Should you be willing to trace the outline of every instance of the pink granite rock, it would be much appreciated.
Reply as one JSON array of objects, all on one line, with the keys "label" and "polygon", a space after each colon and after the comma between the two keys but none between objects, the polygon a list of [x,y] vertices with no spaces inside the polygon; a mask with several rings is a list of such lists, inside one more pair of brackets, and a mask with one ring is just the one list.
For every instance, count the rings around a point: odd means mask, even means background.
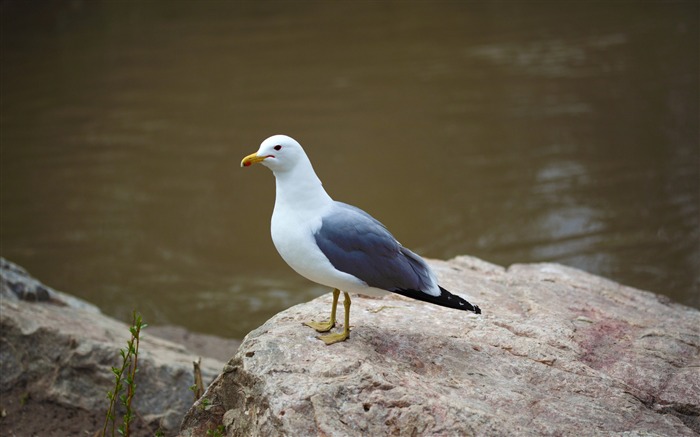
[{"label": "pink granite rock", "polygon": [[204,436],[208,430],[225,429],[225,435],[317,435],[340,436],[367,435],[607,435],[615,434],[668,436],[700,433],[700,312],[648,292],[637,290],[578,270],[554,264],[514,265],[507,270],[471,257],[459,257],[448,262],[430,261],[444,287],[481,306],[484,314],[477,316],[395,296],[378,299],[354,297],[352,308],[352,334],[348,341],[326,347],[302,321],[327,318],[331,302],[330,294],[282,312],[248,335],[223,372],[184,418],[181,436]]}]

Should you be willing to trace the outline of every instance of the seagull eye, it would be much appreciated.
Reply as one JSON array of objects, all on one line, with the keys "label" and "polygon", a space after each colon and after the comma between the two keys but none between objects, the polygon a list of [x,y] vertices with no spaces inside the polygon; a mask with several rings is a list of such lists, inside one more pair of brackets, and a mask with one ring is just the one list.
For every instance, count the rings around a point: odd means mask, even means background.
[{"label": "seagull eye", "polygon": [[277,145],[273,147],[275,148],[274,149],[278,151],[281,150],[282,146],[281,145]]}]

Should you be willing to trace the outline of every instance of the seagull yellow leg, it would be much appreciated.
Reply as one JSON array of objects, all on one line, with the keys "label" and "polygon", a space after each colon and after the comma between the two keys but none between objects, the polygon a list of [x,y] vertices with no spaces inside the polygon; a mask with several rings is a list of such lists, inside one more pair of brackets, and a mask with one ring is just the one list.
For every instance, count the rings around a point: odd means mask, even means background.
[{"label": "seagull yellow leg", "polygon": [[339,289],[333,289],[333,300],[331,314],[329,322],[304,322],[303,324],[310,327],[314,329],[318,332],[327,332],[331,330],[334,326],[336,321],[336,309],[340,291]]},{"label": "seagull yellow leg", "polygon": [[350,330],[350,323],[349,325],[351,300],[349,294],[346,292],[344,292],[344,305],[345,313],[344,320],[345,320],[343,332],[342,333],[330,334],[318,337],[322,340],[328,345],[336,343],[341,342],[349,338]]}]

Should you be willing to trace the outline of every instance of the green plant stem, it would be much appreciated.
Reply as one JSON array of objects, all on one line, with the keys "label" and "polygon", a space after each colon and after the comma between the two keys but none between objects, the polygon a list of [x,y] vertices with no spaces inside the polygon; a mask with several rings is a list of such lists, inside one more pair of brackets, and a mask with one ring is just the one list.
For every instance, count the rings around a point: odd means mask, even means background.
[{"label": "green plant stem", "polygon": [[131,406],[136,387],[135,382],[135,376],[137,371],[138,359],[138,353],[140,341],[140,332],[143,326],[141,316],[136,314],[135,310],[133,318],[134,321],[132,333],[135,343],[135,347],[133,347],[133,361],[130,370],[130,374],[126,406],[127,414],[125,421],[125,436],[129,436],[130,423],[133,419]]},{"label": "green plant stem", "polygon": [[[131,336],[127,343],[127,349],[120,349],[120,354],[122,358],[122,365],[120,369],[112,366],[112,371],[115,375],[115,386],[113,392],[108,392],[108,396],[110,403],[108,408],[102,433],[102,437],[106,436],[110,420],[112,424],[111,436],[114,437],[115,433],[116,419],[116,402],[118,398],[126,409],[123,419],[123,423],[119,428],[119,432],[126,437],[130,435],[130,423],[133,419],[133,412],[131,408],[136,386],[135,383],[135,376],[138,370],[138,354],[141,330],[147,326],[142,320],[142,316],[135,311],[133,313],[132,325],[130,328]],[[126,395],[120,395],[124,387],[123,380],[126,379],[127,391]]]}]

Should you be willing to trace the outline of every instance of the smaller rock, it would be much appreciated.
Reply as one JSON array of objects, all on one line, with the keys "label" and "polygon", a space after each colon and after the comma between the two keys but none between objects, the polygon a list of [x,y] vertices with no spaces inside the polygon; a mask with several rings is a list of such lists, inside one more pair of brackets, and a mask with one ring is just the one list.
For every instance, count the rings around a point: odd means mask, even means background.
[{"label": "smaller rock", "polygon": [[[120,349],[125,348],[130,335],[129,326],[104,315],[93,305],[45,286],[17,265],[0,258],[1,301],[0,305],[0,392],[3,402],[20,394],[25,399],[40,403],[45,402],[67,411],[77,409],[93,414],[101,431],[108,405],[107,392],[114,389],[114,375],[111,369],[121,365]],[[144,434],[132,435],[151,435],[159,428],[169,435],[174,434],[184,414],[195,400],[190,387],[194,383],[193,361],[202,356],[201,371],[205,384],[210,382],[224,366],[224,361],[209,357],[204,349],[194,353],[181,346],[153,334],[167,331],[147,328],[142,332],[139,349],[138,373],[136,379],[137,390],[133,405],[134,409],[151,429]],[[230,356],[235,353],[237,342],[218,341],[223,354]],[[6,420],[2,420],[0,434],[5,434]],[[182,331],[171,328],[170,332],[185,337]]]}]

